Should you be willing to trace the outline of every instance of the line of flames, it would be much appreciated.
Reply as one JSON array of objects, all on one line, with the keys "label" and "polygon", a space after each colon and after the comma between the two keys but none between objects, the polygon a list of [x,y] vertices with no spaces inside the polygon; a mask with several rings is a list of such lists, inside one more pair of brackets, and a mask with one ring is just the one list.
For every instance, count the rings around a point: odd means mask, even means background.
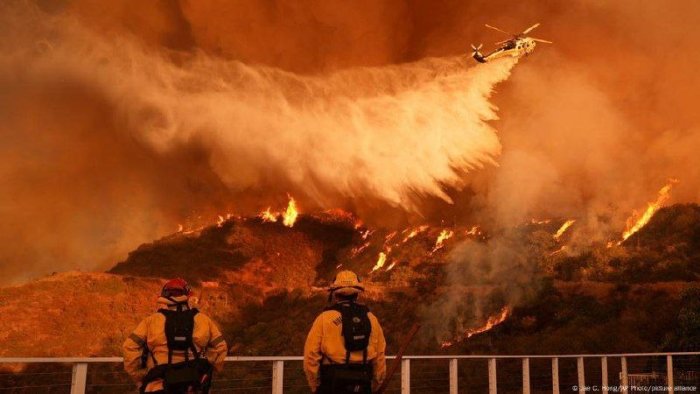
[{"label": "line of flames", "polygon": [[619,245],[641,229],[649,222],[654,215],[670,198],[670,192],[672,188],[679,181],[676,179],[670,179],[667,184],[660,189],[656,200],[647,204],[647,208],[642,215],[637,218],[637,214],[632,215],[627,221],[627,226],[622,235],[622,239],[617,243]]},{"label": "line of flames", "polygon": [[383,252],[380,252],[378,256],[378,259],[375,265],[372,269],[371,272],[373,272],[383,267],[386,262],[387,258],[387,254]]},{"label": "line of flames", "polygon": [[443,229],[436,240],[436,242],[431,252],[432,253],[433,253],[441,249],[445,246],[445,241],[446,241],[451,238],[454,234],[455,233],[451,230]]},{"label": "line of flames", "polygon": [[[383,251],[379,253],[375,264],[369,272],[374,272],[384,267],[388,260],[388,256],[394,248],[404,244],[418,235],[424,232],[430,228],[427,224],[416,227],[403,230],[401,234],[407,234],[399,241],[392,244],[391,242],[397,235],[399,231],[394,231],[385,236]],[[434,253],[444,247],[447,240],[454,236],[454,230],[443,229],[438,236],[436,240],[433,248],[430,253]],[[358,248],[353,248],[352,255],[356,256],[369,246],[369,241]],[[465,234],[471,235],[482,234],[478,226],[475,226]],[[392,260],[385,270],[390,271],[397,265],[397,260]],[[367,232],[363,232],[363,239],[366,239]]]},{"label": "line of flames", "polygon": [[[415,228],[410,229],[411,230],[403,239],[401,243],[405,243],[407,242],[421,233],[427,230],[430,227],[427,225],[422,225]],[[408,231],[409,229],[407,229],[402,232],[402,234]]]},{"label": "line of flames", "polygon": [[468,339],[474,336],[488,331],[492,329],[496,326],[502,323],[507,319],[511,312],[511,307],[505,306],[496,314],[489,317],[486,322],[483,326],[468,330],[458,339],[455,341],[446,341],[441,344],[441,348],[446,348],[451,346],[455,343]]},{"label": "line of flames", "polygon": [[553,237],[556,241],[560,241],[559,240],[563,235],[576,221],[575,219],[569,219],[560,227],[554,235]]},{"label": "line of flames", "polygon": [[[394,239],[397,234],[397,231],[392,232],[385,237],[385,242],[384,251],[379,253],[376,263],[370,272],[374,272],[385,266],[387,261],[388,255],[394,247],[397,247],[407,242],[421,233],[427,230],[430,227],[427,225],[421,225],[421,226],[406,229],[401,232],[402,235],[408,233],[401,241],[391,245],[385,245]],[[397,265],[397,261],[393,260],[384,271],[390,271]]]}]

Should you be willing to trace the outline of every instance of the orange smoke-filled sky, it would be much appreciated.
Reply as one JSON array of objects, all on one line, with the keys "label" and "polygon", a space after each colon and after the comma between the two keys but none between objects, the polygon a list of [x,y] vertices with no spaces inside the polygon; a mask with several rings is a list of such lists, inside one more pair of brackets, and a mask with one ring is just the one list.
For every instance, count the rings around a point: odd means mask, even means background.
[{"label": "orange smoke-filled sky", "polygon": [[[700,201],[700,113],[697,109],[700,57],[693,49],[700,36],[695,19],[700,11],[699,2],[483,1],[386,0],[342,1],[161,0],[157,1],[19,0],[0,4],[0,72],[0,218],[0,273],[11,283],[56,270],[106,268],[139,244],[173,231],[184,219],[230,211],[252,212],[291,193],[308,209],[341,206],[355,211],[372,223],[453,219],[508,226],[533,216],[581,217],[595,239],[611,227],[618,232],[632,209],[643,208],[670,176],[681,180],[673,192],[673,202]],[[544,44],[513,68],[512,74],[477,73],[466,54],[470,43],[484,42],[486,50],[505,37],[483,27],[485,22],[515,32],[537,22],[543,23],[532,35],[554,41],[553,45]],[[450,174],[448,163],[433,165],[442,151],[452,158],[469,156],[468,170]],[[337,132],[356,126],[354,144],[336,153]],[[480,120],[492,118],[488,104],[498,106],[500,119],[483,126]],[[489,85],[505,78],[488,102]],[[598,223],[601,214],[614,218],[610,223]],[[461,129],[475,136],[460,140]],[[318,142],[297,147],[295,140]],[[360,140],[376,145],[359,149]],[[286,101],[299,105],[287,111]],[[314,138],[296,140],[301,133]]]}]

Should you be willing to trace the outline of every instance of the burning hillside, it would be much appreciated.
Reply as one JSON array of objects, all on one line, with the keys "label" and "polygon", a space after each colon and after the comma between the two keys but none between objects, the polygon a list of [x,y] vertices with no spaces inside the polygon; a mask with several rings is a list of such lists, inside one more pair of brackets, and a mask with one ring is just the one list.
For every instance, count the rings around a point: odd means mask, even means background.
[{"label": "burning hillside", "polygon": [[[81,199],[93,202],[92,193],[101,193],[96,203],[70,206],[75,199],[67,196],[67,205],[86,217],[85,223],[70,229],[71,244],[82,242],[82,250],[94,249],[90,261],[129,251],[125,246],[155,238],[171,222],[179,223],[193,212],[208,214],[216,208],[229,210],[236,200],[236,211],[246,213],[270,202],[266,196],[288,189],[309,205],[326,209],[344,205],[351,198],[357,206],[370,199],[400,212],[417,212],[425,196],[452,203],[447,191],[465,188],[464,174],[494,164],[502,146],[490,121],[496,120],[496,108],[489,101],[495,85],[507,79],[518,59],[504,59],[479,67],[470,67],[460,55],[433,57],[402,64],[348,68],[319,75],[296,74],[285,70],[218,57],[198,51],[174,53],[146,45],[132,36],[101,34],[90,23],[69,13],[52,12],[30,2],[12,1],[0,7],[0,23],[14,31],[13,40],[0,40],[2,72],[27,85],[5,82],[2,91],[13,96],[0,124],[27,137],[45,132],[44,125],[37,130],[20,115],[31,109],[44,113],[51,135],[61,136],[50,144],[82,135],[81,129],[102,131],[91,140],[67,146],[86,150],[73,155],[35,158],[52,162],[51,166],[79,172],[83,164],[72,159],[95,156],[95,160],[105,164],[104,173],[119,173],[134,165],[136,176],[100,176],[99,181],[118,178],[109,190],[119,190],[119,199],[127,199],[116,219],[121,224],[101,242],[94,242],[84,234],[98,232],[92,219],[110,216],[110,208],[102,209],[100,214],[85,215],[86,206],[109,204],[112,196],[101,187],[60,188],[68,195],[75,193]],[[46,234],[38,238],[58,261],[63,253],[73,259],[74,250],[55,240],[59,235]],[[10,177],[3,186],[21,194],[26,189],[20,178],[34,178],[19,158],[11,172],[25,172],[26,177]],[[16,201],[31,201],[36,197],[28,195],[12,201],[12,221],[17,225],[26,222],[27,211]],[[102,160],[106,155],[93,152],[92,144],[100,148],[111,143],[116,144],[113,162]],[[0,260],[21,261],[24,251],[8,248],[0,250]],[[34,182],[30,188],[55,190],[57,185]],[[138,228],[149,235],[134,237],[126,228]],[[295,218],[286,212],[282,221],[289,227]],[[433,143],[425,144],[425,135],[434,136]],[[89,265],[84,256],[78,256],[81,264]],[[116,245],[116,250],[103,250]]]},{"label": "burning hillside", "polygon": [[[338,210],[313,214],[299,213],[293,226],[259,217],[232,217],[195,230],[182,231],[136,249],[106,274],[60,274],[25,286],[3,289],[0,293],[0,311],[18,316],[0,341],[10,341],[3,354],[43,355],[64,353],[69,345],[78,354],[111,355],[136,319],[150,309],[162,279],[181,275],[195,284],[197,303],[216,317],[227,330],[235,351],[247,354],[296,354],[303,338],[299,337],[314,313],[325,304],[325,286],[338,269],[349,268],[365,276],[368,301],[386,323],[391,343],[400,337],[402,320],[419,320],[425,324],[419,346],[422,352],[461,351],[474,347],[481,348],[492,330],[501,332],[530,319],[532,308],[544,308],[552,291],[559,293],[556,303],[566,311],[569,297],[577,297],[578,283],[588,283],[607,292],[616,283],[639,283],[640,289],[653,288],[658,281],[695,281],[700,272],[693,262],[700,259],[700,206],[679,205],[658,210],[649,222],[623,244],[609,248],[604,243],[584,249],[575,245],[576,232],[570,218],[529,221],[504,233],[475,226],[411,226],[398,230],[366,227],[352,215]],[[95,324],[73,327],[80,337],[91,338],[88,344],[50,340],[57,346],[23,335],[32,327],[54,327],[68,322],[57,318],[68,309],[81,311],[74,323],[90,320]],[[284,344],[276,340],[280,326],[297,327]],[[537,323],[525,330],[555,329],[537,311]],[[674,295],[685,287],[680,284],[662,288]],[[44,296],[64,287],[60,301]],[[32,308],[22,311],[23,300],[35,300]],[[260,323],[269,328],[262,331],[248,332]],[[108,321],[111,328],[92,332]],[[92,308],[80,308],[89,298]],[[280,315],[280,307],[288,311]]]},{"label": "burning hillside", "polygon": [[[199,228],[186,222],[230,211],[247,217],[269,208],[267,220],[282,220],[281,196],[289,192],[311,212],[341,207],[375,227],[398,229],[430,224],[478,225],[493,230],[515,227],[532,218],[572,218],[595,242],[616,232],[633,209],[640,209],[668,175],[684,175],[674,192],[675,202],[697,202],[698,137],[695,80],[696,58],[683,61],[654,55],[663,51],[684,51],[697,41],[694,21],[687,19],[699,5],[681,2],[672,6],[618,2],[590,6],[583,4],[532,3],[508,16],[501,11],[513,5],[502,1],[451,2],[378,0],[361,5],[335,0],[311,4],[254,0],[243,3],[120,0],[98,12],[84,1],[8,0],[0,4],[0,21],[9,33],[0,38],[0,90],[2,97],[3,162],[0,166],[0,205],[5,226],[0,229],[0,281],[19,284],[54,271],[106,269],[140,244],[166,235],[181,224],[184,232]],[[507,30],[533,21],[556,44],[518,63],[511,58],[478,65],[465,52],[466,42],[491,40],[480,17]],[[392,251],[374,250],[374,267],[385,256],[384,268],[392,267]],[[600,57],[599,41],[610,45],[605,57]],[[615,234],[612,245],[630,235]],[[638,92],[654,92],[652,100]]]},{"label": "burning hillside", "polygon": [[642,228],[647,225],[654,215],[670,198],[671,187],[679,181],[675,179],[671,179],[666,185],[659,190],[657,199],[655,201],[648,203],[647,207],[641,215],[635,214],[627,220],[627,227],[622,235],[622,241],[619,243],[623,242],[636,233]]},{"label": "burning hillside", "polygon": [[195,281],[208,281],[239,282],[249,284],[257,283],[272,288],[303,288],[308,285],[322,286],[327,278],[340,268],[352,269],[371,276],[380,276],[396,267],[413,267],[427,262],[438,265],[446,264],[448,247],[468,239],[483,240],[484,235],[474,227],[449,229],[439,226],[424,225],[397,230],[369,229],[351,214],[339,210],[335,210],[313,214],[300,214],[294,200],[290,198],[288,208],[276,214],[268,208],[256,217],[231,216],[212,225],[193,229],[184,229],[153,243],[143,245],[129,254],[128,259],[116,265],[110,272],[125,275],[165,277],[179,275]]},{"label": "burning hillside", "polygon": [[[0,3],[0,23],[8,33],[0,35],[0,218],[0,281],[0,313],[13,318],[0,334],[0,355],[114,355],[137,319],[149,311],[164,278],[183,277],[195,284],[196,303],[220,322],[235,354],[298,354],[311,318],[325,306],[328,281],[342,268],[357,271],[367,283],[365,298],[383,322],[392,351],[409,322],[423,323],[415,348],[423,352],[540,352],[649,351],[685,343],[669,333],[700,275],[699,114],[697,110],[700,57],[690,50],[698,40],[699,2],[542,2],[398,0],[297,2],[280,0],[218,1],[158,1],[116,0],[95,8],[85,1],[6,0]],[[541,34],[555,43],[547,50],[522,59],[506,57],[476,65],[464,43],[491,40],[480,18],[492,18],[497,26],[526,25],[512,17],[542,19]],[[600,56],[600,41],[607,44],[606,56]],[[664,51],[688,56],[657,56]]]}]

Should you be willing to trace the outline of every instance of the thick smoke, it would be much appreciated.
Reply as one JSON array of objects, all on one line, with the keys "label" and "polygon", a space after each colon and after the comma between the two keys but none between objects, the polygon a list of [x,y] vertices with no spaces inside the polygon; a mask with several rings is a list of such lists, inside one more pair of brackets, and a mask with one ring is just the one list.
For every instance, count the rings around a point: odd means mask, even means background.
[{"label": "thick smoke", "polygon": [[[264,178],[282,179],[323,207],[337,206],[341,198],[371,197],[408,210],[414,208],[414,195],[434,195],[450,201],[442,188],[446,186],[462,186],[461,173],[491,162],[501,149],[495,132],[485,121],[495,119],[495,114],[487,99],[494,84],[507,77],[514,61],[505,61],[466,70],[463,59],[432,59],[413,64],[375,69],[353,69],[321,77],[301,77],[274,69],[248,67],[240,63],[224,63],[210,58],[194,59],[193,63],[168,70],[143,60],[144,69],[136,70],[135,75],[147,74],[124,92],[125,97],[137,90],[152,90],[143,103],[129,103],[126,113],[135,116],[130,126],[160,150],[167,151],[174,145],[196,139],[210,152],[212,168],[233,191],[259,186]],[[158,69],[158,75],[148,75],[149,69]]]},{"label": "thick smoke", "polygon": [[[464,186],[464,173],[494,162],[501,149],[494,129],[486,123],[497,118],[488,100],[494,85],[508,77],[515,60],[505,60],[473,68],[463,57],[433,58],[409,64],[369,68],[358,67],[316,76],[303,76],[267,66],[254,66],[201,53],[171,53],[152,49],[132,38],[119,38],[96,34],[70,15],[49,16],[34,7],[7,7],[4,21],[13,29],[14,38],[3,42],[4,95],[10,104],[2,124],[21,157],[5,156],[6,215],[15,226],[2,234],[9,268],[26,259],[37,267],[88,268],[157,235],[174,211],[197,205],[178,202],[205,189],[226,196],[262,189],[270,193],[292,190],[320,208],[337,206],[347,199],[370,199],[415,212],[420,196],[434,196],[451,203],[443,188]],[[179,196],[166,196],[201,173],[213,179]],[[203,152],[199,155],[183,153],[192,150]],[[60,205],[52,206],[52,196]]]},{"label": "thick smoke", "polygon": [[[14,0],[0,4],[2,58],[0,78],[0,162],[1,268],[8,279],[58,269],[104,267],[139,243],[173,230],[185,218],[244,209],[292,191],[305,206],[348,205],[362,213],[381,211],[395,203],[408,208],[415,220],[456,219],[503,229],[535,216],[579,218],[573,231],[578,243],[604,239],[610,231],[620,232],[630,211],[644,207],[669,177],[680,178],[672,201],[699,201],[700,131],[697,111],[700,57],[693,50],[700,36],[695,20],[700,10],[699,2],[573,1],[550,2],[393,0],[346,2],[182,0],[92,2],[85,0]],[[452,145],[463,108],[449,100],[487,94],[491,86],[473,87],[470,81],[485,68],[466,69],[464,54],[470,41],[490,43],[505,38],[482,27],[487,22],[515,32],[536,21],[543,25],[532,34],[555,41],[524,60],[494,98],[503,118],[492,122],[503,146],[499,164],[466,174],[445,164],[478,165],[492,161],[499,145],[491,129],[478,122],[494,117],[491,107],[480,107],[461,129],[491,137],[474,156]],[[381,125],[381,130],[398,130],[396,138],[372,135],[354,163],[346,156],[322,152],[340,127],[356,142],[366,135],[363,127]],[[270,136],[284,121],[315,136],[311,143],[290,132]],[[368,170],[363,160],[375,154],[372,162],[391,162],[389,155],[409,162],[389,168]],[[414,174],[407,171],[442,148],[450,153]],[[330,157],[340,165],[309,170],[298,158],[322,162]],[[445,191],[456,204],[448,205],[439,185],[467,185],[466,192]],[[423,108],[420,97],[448,105],[445,109]],[[420,110],[421,119],[397,110],[401,103]],[[231,130],[261,133],[238,142]],[[350,168],[357,174],[344,174],[344,184],[327,181]],[[324,115],[327,106],[341,112],[338,118]],[[391,183],[395,171],[408,179]],[[488,75],[490,85],[505,76]],[[328,130],[310,130],[310,122]],[[397,112],[396,119],[381,110]]]},{"label": "thick smoke", "polygon": [[[532,218],[576,218],[567,254],[590,249],[591,244],[618,239],[632,210],[646,209],[646,203],[655,199],[657,190],[673,177],[682,181],[672,192],[674,201],[699,202],[698,169],[700,165],[700,116],[691,108],[700,98],[700,92],[689,87],[700,82],[694,69],[700,62],[700,56],[686,52],[700,36],[690,15],[698,12],[698,3],[644,4],[623,1],[607,4],[581,3],[522,5],[523,9],[508,8],[528,22],[542,21],[543,25],[533,35],[553,40],[555,44],[549,47],[539,47],[534,55],[523,61],[494,101],[504,110],[503,119],[494,123],[499,130],[503,148],[498,167],[469,175],[472,195],[462,200],[462,216],[486,225],[498,234],[486,244],[468,242],[456,248],[451,255],[452,263],[446,267],[447,286],[441,291],[437,300],[421,311],[431,338],[450,341],[457,332],[480,326],[504,305],[517,306],[534,296],[540,287],[542,256],[530,256],[532,240],[512,228]],[[451,41],[444,39],[451,27],[439,27],[426,45],[429,55],[453,49]],[[507,28],[527,24],[512,17],[489,14],[490,7],[485,6],[484,22]],[[688,53],[679,59],[672,53]],[[463,8],[475,9],[473,2]]]},{"label": "thick smoke", "polygon": [[424,322],[423,330],[426,343],[434,339],[439,343],[463,339],[462,335],[466,332],[482,326],[488,318],[505,307],[511,308],[536,297],[544,276],[538,264],[542,256],[536,248],[531,248],[515,230],[501,235],[485,243],[474,241],[466,241],[454,248],[450,254],[451,263],[445,266],[446,273],[445,284],[434,301],[419,308],[419,314]]}]

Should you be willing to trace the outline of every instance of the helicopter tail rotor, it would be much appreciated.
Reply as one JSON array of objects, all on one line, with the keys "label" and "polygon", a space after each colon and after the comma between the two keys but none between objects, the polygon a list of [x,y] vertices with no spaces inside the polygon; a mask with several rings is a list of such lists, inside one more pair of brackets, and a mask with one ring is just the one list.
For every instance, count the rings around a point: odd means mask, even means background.
[{"label": "helicopter tail rotor", "polygon": [[486,61],[484,57],[479,51],[482,48],[483,44],[481,43],[477,46],[471,43],[471,47],[473,51],[472,56],[477,62],[481,63],[485,63]]}]

